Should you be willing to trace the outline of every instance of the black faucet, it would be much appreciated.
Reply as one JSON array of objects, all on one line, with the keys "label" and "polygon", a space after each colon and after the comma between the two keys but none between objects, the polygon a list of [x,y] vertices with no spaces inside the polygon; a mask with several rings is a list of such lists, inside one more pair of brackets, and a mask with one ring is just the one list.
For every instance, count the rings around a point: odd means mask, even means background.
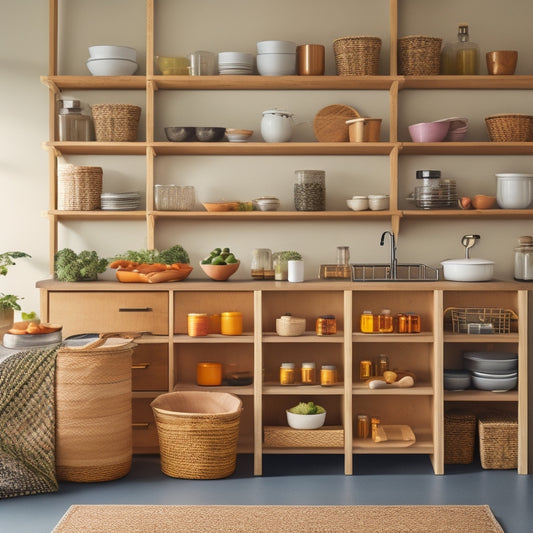
[{"label": "black faucet", "polygon": [[380,241],[380,246],[384,245],[386,235],[389,235],[390,239],[390,280],[397,280],[397,266],[396,249],[396,245],[394,233],[390,231],[386,231],[382,233]]}]

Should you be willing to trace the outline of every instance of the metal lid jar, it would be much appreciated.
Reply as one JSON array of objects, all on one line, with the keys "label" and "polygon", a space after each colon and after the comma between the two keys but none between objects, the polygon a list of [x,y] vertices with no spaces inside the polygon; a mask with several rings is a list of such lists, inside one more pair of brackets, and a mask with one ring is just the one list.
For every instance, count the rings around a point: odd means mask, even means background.
[{"label": "metal lid jar", "polygon": [[325,199],[326,201],[325,171],[321,170],[295,170],[296,180],[294,186],[294,203],[296,211],[324,211],[326,207]]},{"label": "metal lid jar", "polygon": [[514,279],[522,281],[526,281],[533,280],[533,236],[521,236],[519,239],[519,245],[515,248],[514,263]]}]

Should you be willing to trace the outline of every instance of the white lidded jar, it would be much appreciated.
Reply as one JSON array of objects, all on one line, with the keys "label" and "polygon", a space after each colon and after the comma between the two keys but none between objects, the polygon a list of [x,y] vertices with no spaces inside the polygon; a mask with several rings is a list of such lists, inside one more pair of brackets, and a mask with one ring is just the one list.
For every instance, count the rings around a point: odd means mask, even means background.
[{"label": "white lidded jar", "polygon": [[519,239],[519,245],[515,248],[514,265],[514,279],[522,281],[528,281],[533,280],[533,236],[521,236]]},{"label": "white lidded jar", "polygon": [[529,207],[531,203],[533,194],[533,174],[517,173],[496,173],[497,183],[497,191],[496,196],[498,206],[503,209],[525,209]]},{"label": "white lidded jar", "polygon": [[273,109],[275,110],[268,110],[263,112],[263,117],[261,121],[261,133],[265,142],[276,143],[289,142],[292,137],[294,126],[294,115],[287,111]]}]

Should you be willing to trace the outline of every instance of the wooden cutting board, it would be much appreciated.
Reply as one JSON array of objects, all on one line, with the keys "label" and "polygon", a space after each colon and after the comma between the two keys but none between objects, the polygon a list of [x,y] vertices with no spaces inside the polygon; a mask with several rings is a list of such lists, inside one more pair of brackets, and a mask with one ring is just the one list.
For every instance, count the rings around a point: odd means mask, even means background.
[{"label": "wooden cutting board", "polygon": [[359,113],[353,108],[347,105],[337,104],[324,107],[316,115],[313,124],[314,134],[319,142],[349,142],[348,126],[345,121],[360,117]]}]

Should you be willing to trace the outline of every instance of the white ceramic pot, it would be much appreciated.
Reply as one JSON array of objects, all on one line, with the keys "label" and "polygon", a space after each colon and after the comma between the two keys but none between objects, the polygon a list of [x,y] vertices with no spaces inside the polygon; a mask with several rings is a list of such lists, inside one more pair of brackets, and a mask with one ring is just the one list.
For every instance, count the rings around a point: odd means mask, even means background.
[{"label": "white ceramic pot", "polygon": [[525,209],[529,207],[532,201],[533,191],[533,174],[515,173],[496,173],[497,181],[497,192],[496,196],[498,207],[505,209]]},{"label": "white ceramic pot", "polygon": [[468,282],[487,281],[492,279],[494,270],[494,262],[489,260],[472,258],[466,258],[464,259],[454,259],[442,261],[441,263],[443,267],[444,279],[452,281],[464,281]]},{"label": "white ceramic pot", "polygon": [[277,143],[288,142],[292,137],[294,125],[293,114],[282,110],[268,110],[263,112],[263,117],[261,123],[261,133],[265,142]]}]

